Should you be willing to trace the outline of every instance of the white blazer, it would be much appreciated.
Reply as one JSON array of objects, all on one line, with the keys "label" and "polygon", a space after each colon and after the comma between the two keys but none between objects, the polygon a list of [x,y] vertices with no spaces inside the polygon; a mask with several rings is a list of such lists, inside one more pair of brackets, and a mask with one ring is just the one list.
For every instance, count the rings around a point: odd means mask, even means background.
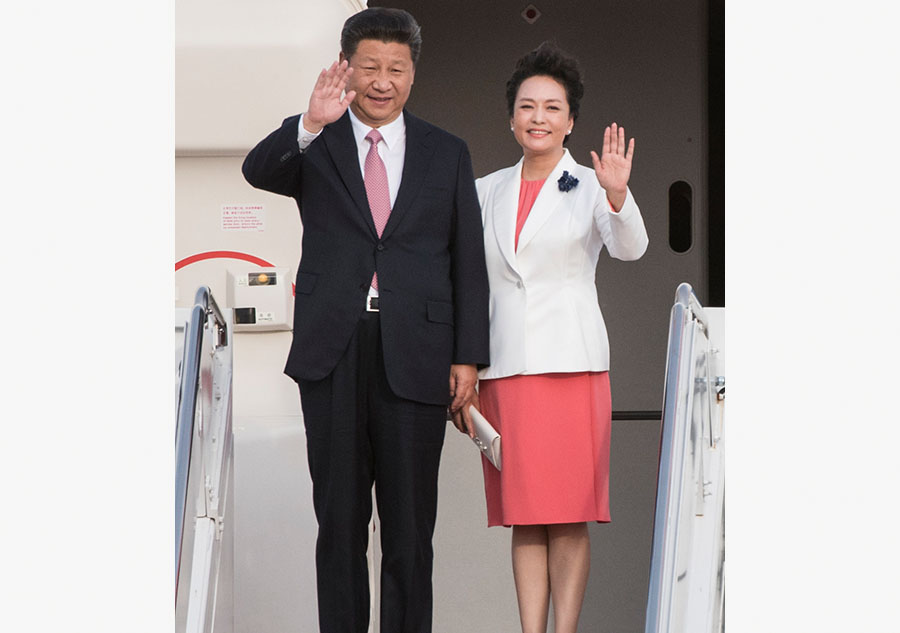
[{"label": "white blazer", "polygon": [[[612,257],[624,260],[638,260],[647,249],[648,238],[640,211],[629,189],[623,208],[617,213],[611,211],[605,192],[598,183],[594,170],[577,164],[567,150],[544,184],[521,231],[517,251],[514,246],[522,162],[475,180],[483,215],[485,252],[490,288],[490,365],[479,373],[479,378],[488,379],[521,374],[592,371],[609,370],[609,348],[606,328],[598,303],[595,276],[598,259],[604,244]],[[577,186],[567,192],[560,191],[557,181],[565,171],[579,180]]]}]

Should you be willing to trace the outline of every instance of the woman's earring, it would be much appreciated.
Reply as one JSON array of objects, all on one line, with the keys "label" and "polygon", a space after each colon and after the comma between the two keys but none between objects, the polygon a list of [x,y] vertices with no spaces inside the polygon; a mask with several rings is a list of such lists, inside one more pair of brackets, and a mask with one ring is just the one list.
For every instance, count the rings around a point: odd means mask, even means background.
[{"label": "woman's earring", "polygon": [[567,135],[571,134],[572,129],[571,131],[571,129],[567,131],[566,134]]}]

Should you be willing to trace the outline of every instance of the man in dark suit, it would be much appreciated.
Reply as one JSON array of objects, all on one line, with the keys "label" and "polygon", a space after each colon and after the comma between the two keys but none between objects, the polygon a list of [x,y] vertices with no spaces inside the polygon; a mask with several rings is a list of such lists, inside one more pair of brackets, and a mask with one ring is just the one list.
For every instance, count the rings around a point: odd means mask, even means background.
[{"label": "man in dark suit", "polygon": [[252,186],[296,198],[303,223],[302,254],[296,280],[293,340],[285,371],[299,383],[319,531],[316,552],[320,632],[325,633],[363,633],[368,627],[369,595],[366,554],[373,482],[382,526],[381,631],[388,633],[425,633],[431,631],[432,595],[432,538],[436,515],[437,479],[448,405],[457,429],[473,434],[467,406],[475,398],[476,367],[488,364],[488,293],[480,212],[466,143],[405,111],[422,40],[417,23],[405,10],[370,8],[348,18],[342,31],[340,60],[319,75],[306,112],[288,119],[249,153],[242,170]]}]

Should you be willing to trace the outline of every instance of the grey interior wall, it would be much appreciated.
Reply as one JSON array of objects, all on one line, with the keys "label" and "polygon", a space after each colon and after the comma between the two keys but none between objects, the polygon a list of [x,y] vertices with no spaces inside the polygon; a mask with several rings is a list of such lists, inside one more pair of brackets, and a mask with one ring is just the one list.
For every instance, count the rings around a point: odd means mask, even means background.
[{"label": "grey interior wall", "polygon": [[[517,605],[510,558],[510,528],[487,528],[480,458],[471,441],[448,425],[440,475],[438,516],[434,541],[434,631],[444,633],[482,632],[513,633],[519,630]],[[649,576],[660,420],[613,421],[611,456],[611,524],[590,524],[591,542],[591,571],[579,627],[580,633],[636,633],[643,631]]]},{"label": "grey interior wall", "polygon": [[[706,144],[706,0],[659,2],[647,0],[557,0],[536,4],[542,16],[530,25],[520,15],[526,3],[517,0],[471,1],[438,3],[415,0],[384,3],[409,9],[422,26],[423,45],[409,106],[411,111],[464,138],[469,143],[476,177],[515,163],[522,154],[510,133],[505,101],[505,85],[517,58],[545,40],[553,40],[581,61],[586,89],[580,116],[567,146],[577,161],[590,166],[590,149],[600,150],[604,127],[615,120],[636,140],[635,160],[630,186],[643,213],[650,238],[649,250],[639,262],[619,262],[603,254],[598,268],[598,296],[610,334],[612,365],[611,377],[614,410],[660,410],[668,315],[677,284],[689,281],[702,302],[707,299]],[[691,250],[680,255],[668,246],[668,191],[671,184],[682,179],[693,189],[693,230]]]},{"label": "grey interior wall", "polygon": [[[611,336],[613,408],[618,411],[655,411],[661,409],[668,317],[677,284],[691,282],[702,303],[707,300],[707,131],[706,126],[707,0],[664,2],[645,0],[559,0],[535,3],[542,16],[532,25],[520,16],[527,2],[511,1],[437,3],[413,0],[379,3],[408,9],[422,25],[423,48],[409,105],[411,111],[464,138],[469,143],[476,177],[515,163],[522,154],[510,134],[505,101],[505,84],[517,58],[545,40],[552,40],[580,59],[587,86],[580,117],[567,146],[579,163],[590,165],[589,150],[600,149],[604,127],[615,120],[637,141],[631,187],[642,210],[651,240],[647,254],[638,262],[620,262],[603,255],[598,267],[598,297]],[[660,421],[615,421],[613,429],[611,498],[613,523],[592,526],[592,568],[580,631],[642,631],[647,587]],[[509,569],[508,530],[484,530],[483,498],[476,507],[464,496],[478,493],[479,470],[461,467],[449,437],[441,481],[441,504],[454,508],[454,517],[439,518],[436,552],[435,590],[448,605],[436,603],[435,630],[517,630],[514,589]],[[681,255],[668,245],[668,189],[678,180],[689,182],[693,192],[692,248]],[[499,613],[490,627],[475,616],[490,618],[491,610]],[[464,521],[480,521],[468,528]]]},{"label": "grey interior wall", "polygon": [[646,613],[657,477],[657,464],[660,420],[614,421],[612,429],[610,488],[611,522],[607,524],[593,524],[589,526],[591,537],[591,570],[579,626],[580,633],[638,633],[643,631]]}]

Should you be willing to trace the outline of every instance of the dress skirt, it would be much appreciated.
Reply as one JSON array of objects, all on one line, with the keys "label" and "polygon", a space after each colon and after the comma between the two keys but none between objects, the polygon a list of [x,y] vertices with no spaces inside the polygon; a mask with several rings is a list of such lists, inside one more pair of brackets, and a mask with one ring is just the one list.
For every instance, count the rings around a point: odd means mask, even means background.
[{"label": "dress skirt", "polygon": [[487,459],[482,457],[489,526],[502,526],[590,522],[609,522],[609,466],[611,423],[611,404],[608,372],[584,372],[515,376],[484,380],[479,383],[481,411],[501,435],[502,471],[498,471]]}]

